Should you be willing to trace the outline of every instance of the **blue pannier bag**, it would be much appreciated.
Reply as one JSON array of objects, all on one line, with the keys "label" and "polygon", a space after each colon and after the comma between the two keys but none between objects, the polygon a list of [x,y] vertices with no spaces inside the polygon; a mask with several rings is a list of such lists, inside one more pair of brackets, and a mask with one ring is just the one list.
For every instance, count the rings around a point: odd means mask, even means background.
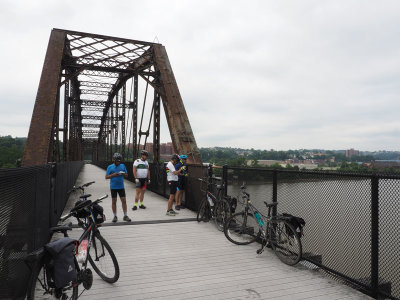
[{"label": "blue pannier bag", "polygon": [[45,264],[46,274],[47,272],[49,286],[53,286],[53,284],[55,288],[61,288],[67,286],[71,282],[77,281],[77,272],[74,259],[76,246],[77,241],[72,239],[68,237],[65,237],[58,240],[51,242],[44,246],[47,253],[48,258]]}]

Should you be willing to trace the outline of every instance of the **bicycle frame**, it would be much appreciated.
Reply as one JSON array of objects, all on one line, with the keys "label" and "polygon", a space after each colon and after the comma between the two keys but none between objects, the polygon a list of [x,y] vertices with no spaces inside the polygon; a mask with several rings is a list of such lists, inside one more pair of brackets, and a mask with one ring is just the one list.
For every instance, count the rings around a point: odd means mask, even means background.
[{"label": "bicycle frame", "polygon": [[[245,202],[245,206],[244,210],[245,212],[245,217],[246,219],[250,209],[250,212],[256,220],[259,228],[261,232],[262,236],[263,239],[266,240],[271,236],[270,231],[275,229],[271,226],[271,221],[276,218],[270,215],[271,211],[271,207],[268,207],[268,215],[263,214],[260,210],[259,210],[251,203],[250,196],[246,191],[245,193],[245,186],[243,186],[241,191],[241,195]],[[257,218],[257,214],[258,212],[258,216]]]},{"label": "bicycle frame", "polygon": [[[94,237],[94,235],[97,229],[97,225],[94,220],[95,220],[94,216],[92,211],[90,211],[91,220],[89,217],[85,217],[85,222],[79,221],[78,224],[80,227],[84,229],[84,231],[78,240],[79,244],[86,238],[88,239],[87,254],[84,263],[81,265],[85,268],[86,268],[89,256],[89,252],[91,247],[93,246],[94,248],[95,253],[96,257],[92,257],[92,259],[97,261],[99,259],[99,255],[97,247]],[[104,254],[104,248],[103,250],[103,256]],[[101,253],[100,256],[101,258]]]}]

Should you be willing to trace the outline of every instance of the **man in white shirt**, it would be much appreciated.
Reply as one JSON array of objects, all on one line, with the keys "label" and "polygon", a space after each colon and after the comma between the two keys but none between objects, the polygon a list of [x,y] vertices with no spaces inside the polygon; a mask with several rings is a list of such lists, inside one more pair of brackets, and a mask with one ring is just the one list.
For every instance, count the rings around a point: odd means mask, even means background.
[{"label": "man in white shirt", "polygon": [[173,155],[171,159],[166,166],[167,178],[168,183],[170,188],[170,193],[166,215],[169,216],[174,216],[178,213],[172,209],[175,194],[177,190],[178,180],[178,176],[181,172],[182,169],[177,170],[176,171],[175,166],[179,161],[179,156],[175,154],[176,155]]},{"label": "man in white shirt", "polygon": [[[150,176],[149,165],[147,161],[148,153],[145,149],[140,152],[141,156],[142,157],[134,161],[133,168],[133,173],[135,180],[136,185],[136,189],[135,202],[132,210],[137,210],[138,206],[142,209],[147,208],[143,204],[144,194],[148,184],[150,184]],[[139,202],[140,199],[140,204]]]}]

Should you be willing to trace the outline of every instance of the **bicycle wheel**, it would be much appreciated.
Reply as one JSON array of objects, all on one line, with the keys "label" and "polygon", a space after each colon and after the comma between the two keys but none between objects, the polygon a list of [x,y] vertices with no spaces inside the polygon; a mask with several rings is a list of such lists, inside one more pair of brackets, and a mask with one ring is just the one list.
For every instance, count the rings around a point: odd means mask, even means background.
[{"label": "bicycle wheel", "polygon": [[203,199],[199,207],[197,214],[197,221],[199,222],[204,221],[208,221],[210,217],[210,206],[207,200],[208,199]]},{"label": "bicycle wheel", "polygon": [[254,242],[258,238],[259,238],[261,234],[259,226],[257,222],[252,214],[247,214],[244,212],[240,212],[232,215],[226,222],[224,228],[224,233],[228,240],[235,244],[240,245],[246,245]]},{"label": "bicycle wheel", "polygon": [[78,283],[73,283],[63,288],[57,289],[49,287],[47,283],[47,275],[43,266],[43,262],[39,263],[33,269],[29,281],[27,293],[27,300],[42,299],[53,299],[57,298],[65,300],[70,299],[74,300],[78,298]]},{"label": "bicycle wheel", "polygon": [[230,204],[224,199],[217,204],[215,214],[215,222],[216,226],[219,231],[223,231],[224,229],[224,225],[227,219],[231,217]]},{"label": "bicycle wheel", "polygon": [[119,278],[120,272],[118,262],[114,253],[107,241],[102,237],[99,231],[96,231],[94,236],[92,242],[89,252],[88,258],[91,265],[97,274],[105,281],[109,283],[115,283]]},{"label": "bicycle wheel", "polygon": [[300,260],[302,255],[302,247],[300,239],[293,226],[287,222],[283,220],[275,220],[277,221],[272,221],[270,230],[271,234],[270,242],[271,246],[275,253],[282,262],[289,265],[293,265],[297,264]]}]

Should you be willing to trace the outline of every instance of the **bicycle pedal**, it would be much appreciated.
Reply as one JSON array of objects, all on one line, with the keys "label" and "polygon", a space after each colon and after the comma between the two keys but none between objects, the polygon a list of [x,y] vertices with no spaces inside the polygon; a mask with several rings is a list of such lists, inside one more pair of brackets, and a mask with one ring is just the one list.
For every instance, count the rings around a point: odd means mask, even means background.
[{"label": "bicycle pedal", "polygon": [[259,255],[263,253],[261,252],[263,252],[265,247],[263,247],[259,249],[255,252]]}]

